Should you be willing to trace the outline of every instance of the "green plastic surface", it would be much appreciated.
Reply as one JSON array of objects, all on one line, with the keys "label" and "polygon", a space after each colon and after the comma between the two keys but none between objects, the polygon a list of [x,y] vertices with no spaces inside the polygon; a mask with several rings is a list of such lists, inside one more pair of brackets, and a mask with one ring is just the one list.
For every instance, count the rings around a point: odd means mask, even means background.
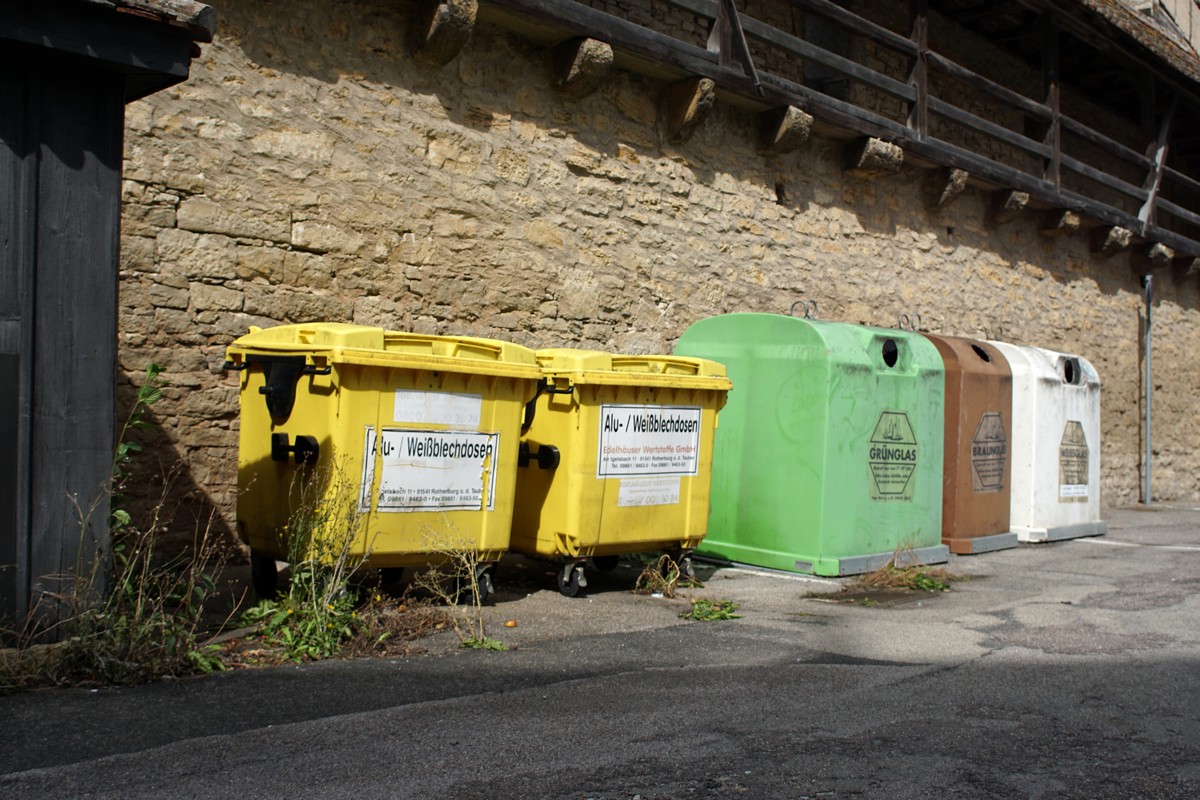
[{"label": "green plastic surface", "polygon": [[[734,385],[719,419],[714,450],[709,533],[699,552],[720,559],[791,571],[831,575],[861,573],[897,551],[940,547],[944,406],[944,369],[936,347],[920,335],[908,332],[766,314],[732,314],[700,320],[683,333],[675,349],[676,354],[708,358],[724,364]],[[895,360],[888,365],[893,345]]]}]

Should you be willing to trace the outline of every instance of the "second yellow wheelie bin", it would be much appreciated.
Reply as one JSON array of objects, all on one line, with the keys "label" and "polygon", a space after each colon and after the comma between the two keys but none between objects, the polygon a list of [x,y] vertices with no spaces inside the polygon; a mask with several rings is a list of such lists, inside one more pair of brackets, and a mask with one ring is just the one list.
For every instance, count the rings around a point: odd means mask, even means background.
[{"label": "second yellow wheelie bin", "polygon": [[598,569],[612,569],[620,555],[665,550],[672,554],[685,572],[690,569],[690,554],[707,531],[713,446],[718,413],[731,387],[723,365],[704,359],[659,355],[648,356],[618,355],[592,350],[550,349],[536,352],[544,386],[533,405],[522,444],[511,545],[514,551],[562,560],[557,583],[562,594],[576,597],[587,585],[582,566],[589,557]]}]

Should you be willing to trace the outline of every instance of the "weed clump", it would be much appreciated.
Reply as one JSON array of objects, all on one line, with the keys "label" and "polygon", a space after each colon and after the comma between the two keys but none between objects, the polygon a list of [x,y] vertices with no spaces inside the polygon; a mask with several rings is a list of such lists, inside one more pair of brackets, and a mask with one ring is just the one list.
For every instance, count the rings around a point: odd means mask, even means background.
[{"label": "weed clump", "polygon": [[739,606],[731,600],[716,600],[700,598],[690,600],[692,607],[690,611],[679,614],[680,618],[698,621],[716,621],[740,619],[741,615],[735,613]]},{"label": "weed clump", "polygon": [[849,591],[886,590],[906,589],[916,591],[932,591],[943,592],[950,591],[952,582],[961,580],[961,576],[955,575],[943,568],[929,567],[918,565],[899,566],[895,556],[882,567],[872,572],[859,576],[846,587]]},{"label": "weed clump", "polygon": [[104,489],[111,508],[108,520],[109,542],[85,562],[85,537],[99,503],[78,511],[81,538],[76,568],[60,576],[44,576],[46,584],[56,584],[58,589],[43,591],[18,630],[4,632],[14,646],[0,652],[0,693],[47,686],[125,685],[198,672],[211,672],[225,668],[218,646],[211,640],[206,604],[215,591],[214,574],[228,558],[229,549],[212,534],[211,519],[196,535],[189,552],[168,557],[158,548],[159,532],[166,529],[170,497],[178,469],[163,475],[160,497],[143,520],[138,521],[122,506],[130,461],[142,450],[139,443],[126,437],[131,431],[148,429],[147,411],[163,397],[162,367],[151,363],[120,432],[110,481]]},{"label": "weed clump", "polygon": [[703,584],[698,579],[685,573],[680,562],[668,554],[663,554],[656,560],[647,564],[637,578],[635,582],[634,592],[640,594],[662,595],[667,598],[675,598],[678,588],[702,588]]}]

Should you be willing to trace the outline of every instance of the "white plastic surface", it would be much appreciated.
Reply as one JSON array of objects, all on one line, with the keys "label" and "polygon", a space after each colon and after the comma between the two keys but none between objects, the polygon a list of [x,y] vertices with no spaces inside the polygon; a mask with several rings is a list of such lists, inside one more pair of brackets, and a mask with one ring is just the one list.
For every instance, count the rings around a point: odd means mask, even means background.
[{"label": "white plastic surface", "polygon": [[1028,346],[991,341],[1008,360],[1013,376],[1013,396],[1011,450],[1011,528],[1023,542],[1056,540],[1105,533],[1108,525],[1100,520],[1100,380],[1093,366],[1084,357]]}]

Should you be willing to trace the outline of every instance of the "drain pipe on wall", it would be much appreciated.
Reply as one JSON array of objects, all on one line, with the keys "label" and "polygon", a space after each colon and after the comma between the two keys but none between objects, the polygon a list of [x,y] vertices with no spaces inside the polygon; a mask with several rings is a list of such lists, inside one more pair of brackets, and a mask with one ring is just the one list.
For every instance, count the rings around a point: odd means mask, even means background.
[{"label": "drain pipe on wall", "polygon": [[1148,505],[1151,501],[1151,472],[1152,450],[1151,427],[1152,372],[1151,363],[1151,320],[1153,293],[1153,276],[1147,273],[1143,278],[1142,283],[1145,290],[1145,301],[1146,305],[1144,339],[1144,379],[1145,447],[1142,498],[1142,503]]}]

